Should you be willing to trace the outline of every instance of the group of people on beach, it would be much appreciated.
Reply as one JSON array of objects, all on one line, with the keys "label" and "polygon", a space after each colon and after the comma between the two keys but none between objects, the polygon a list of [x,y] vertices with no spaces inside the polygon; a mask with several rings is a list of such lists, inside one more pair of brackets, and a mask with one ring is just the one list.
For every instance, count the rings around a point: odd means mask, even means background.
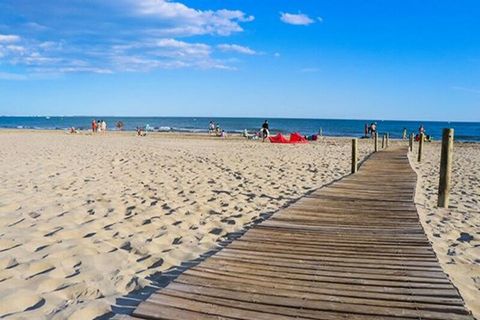
[{"label": "group of people on beach", "polygon": [[373,138],[374,137],[376,132],[377,132],[377,123],[375,122],[373,122],[369,125],[366,123],[364,127],[364,136],[367,137],[369,136]]},{"label": "group of people on beach", "polygon": [[258,131],[254,134],[250,134],[247,129],[244,129],[243,136],[249,139],[262,139],[263,142],[269,137],[270,133],[269,129],[269,125],[268,120],[265,120],[261,127],[259,131]]},{"label": "group of people on beach", "polygon": [[418,132],[415,137],[415,141],[420,141],[422,134],[424,138],[424,141],[431,142],[432,140],[431,136],[428,134],[427,134],[425,129],[423,125],[420,125]]},{"label": "group of people on beach", "polygon": [[[374,138],[376,133],[378,132],[377,123],[378,122],[373,122],[369,125],[367,122],[364,127],[364,137],[369,137]],[[423,134],[425,141],[431,141],[431,136],[426,133],[425,127],[421,123],[418,129],[418,133],[415,136],[415,141],[419,141],[422,134]],[[405,127],[402,132],[402,139],[405,140],[407,139],[407,135],[408,131]]]},{"label": "group of people on beach", "polygon": [[105,133],[107,130],[107,123],[103,120],[97,120],[93,119],[91,125],[92,133],[97,133],[97,132],[101,133]]},{"label": "group of people on beach", "polygon": [[209,123],[209,128],[208,130],[210,135],[214,135],[219,137],[226,138],[227,134],[226,131],[221,128],[218,123],[211,121]]}]

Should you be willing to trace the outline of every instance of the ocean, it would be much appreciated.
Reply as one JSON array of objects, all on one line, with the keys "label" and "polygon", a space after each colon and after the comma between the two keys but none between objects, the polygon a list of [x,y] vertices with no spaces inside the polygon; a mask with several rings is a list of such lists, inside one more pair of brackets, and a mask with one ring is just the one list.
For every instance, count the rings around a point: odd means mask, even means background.
[{"label": "ocean", "polygon": [[[317,134],[321,128],[324,136],[344,136],[359,137],[363,136],[365,123],[377,122],[378,130],[380,134],[388,132],[392,138],[401,138],[403,129],[416,133],[421,123],[425,127],[427,134],[437,140],[441,138],[442,128],[455,128],[455,137],[456,141],[480,142],[480,122],[468,122],[398,121],[385,121],[372,119],[364,120],[316,119],[303,119],[269,118],[270,132],[275,133],[279,132],[283,133],[298,132],[305,135]],[[106,121],[109,128],[115,131],[115,124],[119,121],[124,122],[124,130],[134,130],[138,127],[149,127],[156,131],[187,132],[207,132],[210,120],[218,123],[221,128],[230,133],[239,133],[246,129],[251,132],[258,131],[265,118],[218,118],[196,117],[95,117]],[[64,130],[71,127],[84,130],[90,129],[91,122],[94,117],[82,116],[56,117],[20,117],[0,116],[0,128],[19,129],[35,129]]]}]

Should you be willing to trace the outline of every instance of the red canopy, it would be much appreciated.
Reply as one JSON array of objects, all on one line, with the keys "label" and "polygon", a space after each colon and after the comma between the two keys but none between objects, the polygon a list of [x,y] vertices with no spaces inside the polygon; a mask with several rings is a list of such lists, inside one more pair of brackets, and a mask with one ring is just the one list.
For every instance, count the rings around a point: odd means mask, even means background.
[{"label": "red canopy", "polygon": [[269,137],[270,142],[273,143],[289,143],[289,141],[280,133],[277,134],[277,135]]},{"label": "red canopy", "polygon": [[289,143],[306,143],[308,142],[306,138],[299,133],[297,132],[290,134],[290,139]]},{"label": "red canopy", "polygon": [[290,138],[289,140],[285,139],[287,138],[280,133],[277,134],[277,135],[270,137],[269,138],[270,142],[273,143],[308,143],[308,142],[303,136],[296,132],[290,134]]}]

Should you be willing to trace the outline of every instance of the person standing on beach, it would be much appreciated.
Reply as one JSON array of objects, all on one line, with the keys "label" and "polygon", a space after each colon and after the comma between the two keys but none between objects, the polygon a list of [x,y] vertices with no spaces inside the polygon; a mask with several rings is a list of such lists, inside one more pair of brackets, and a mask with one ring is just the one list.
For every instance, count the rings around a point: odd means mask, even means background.
[{"label": "person standing on beach", "polygon": [[210,121],[209,126],[209,133],[212,134],[214,133],[215,129],[215,125],[213,121]]},{"label": "person standing on beach", "polygon": [[102,132],[105,132],[106,134],[107,126],[107,125],[105,121],[103,120],[102,119],[101,126]]},{"label": "person standing on beach", "polygon": [[403,131],[402,135],[402,139],[405,140],[407,139],[407,128],[404,128]]},{"label": "person standing on beach", "polygon": [[424,124],[421,124],[418,130],[419,135],[423,133],[425,133],[425,129],[423,125]]},{"label": "person standing on beach", "polygon": [[266,141],[265,140],[269,135],[269,127],[268,120],[265,120],[262,126],[262,142]]},{"label": "person standing on beach", "polygon": [[371,123],[370,128],[371,137],[373,138],[374,137],[376,132],[377,132],[377,126],[376,122],[372,122],[374,123]]},{"label": "person standing on beach", "polygon": [[97,123],[95,119],[93,119],[91,124],[92,132],[93,133],[95,133],[97,130]]}]

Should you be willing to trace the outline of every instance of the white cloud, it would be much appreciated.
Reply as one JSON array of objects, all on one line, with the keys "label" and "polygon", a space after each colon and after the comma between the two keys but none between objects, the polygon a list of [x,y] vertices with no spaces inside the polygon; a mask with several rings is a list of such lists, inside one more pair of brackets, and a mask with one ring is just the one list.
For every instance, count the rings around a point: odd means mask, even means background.
[{"label": "white cloud", "polygon": [[112,61],[114,69],[120,71],[147,71],[155,69],[197,68],[202,69],[234,69],[223,62],[212,57],[212,48],[208,45],[201,43],[191,43],[170,38],[152,40],[126,45],[113,47]]},{"label": "white cloud", "polygon": [[[84,0],[73,0],[67,5],[54,0],[46,0],[44,8],[35,7],[28,17],[21,6],[15,7],[15,15],[25,17],[20,24],[7,26],[4,30],[16,30],[0,34],[0,54],[2,65],[21,67],[28,76],[39,73],[56,74],[79,72],[106,73],[129,71],[144,72],[156,69],[191,68],[204,69],[221,69],[232,70],[236,62],[225,55],[220,59],[214,55],[221,51],[251,55],[258,53],[247,47],[231,44],[226,44],[215,47],[204,43],[181,41],[187,37],[201,35],[226,36],[243,31],[242,24],[255,19],[239,10],[215,10],[195,9],[174,0],[108,0],[84,6]],[[23,22],[28,18],[33,22]],[[95,28],[88,27],[95,24]]]},{"label": "white cloud", "polygon": [[217,46],[218,48],[219,49],[224,52],[234,52],[249,55],[254,55],[258,53],[252,49],[248,47],[235,44],[221,44]]},{"label": "white cloud", "polygon": [[275,52],[274,55],[274,57],[278,57],[277,58],[281,56],[282,55],[278,52]]},{"label": "white cloud", "polygon": [[153,43],[152,49],[160,49],[156,51],[151,51],[159,54],[157,55],[162,55],[170,57],[184,58],[188,59],[193,58],[202,58],[209,57],[211,53],[211,49],[208,45],[200,43],[189,43],[173,39],[161,39]]},{"label": "white cloud", "polygon": [[0,34],[0,43],[9,43],[18,42],[21,38],[17,35],[4,35]]},{"label": "white cloud", "polygon": [[248,22],[254,20],[254,16],[249,16],[239,10],[199,10],[188,7],[182,3],[165,0],[127,0],[133,11],[137,16],[149,16],[155,18],[165,26],[148,30],[164,36],[184,36],[212,34],[227,36],[233,33],[244,31],[240,24],[242,22]]},{"label": "white cloud", "polygon": [[285,23],[295,25],[309,25],[315,23],[315,21],[308,16],[304,14],[300,13],[296,14],[286,13],[281,12],[280,15],[280,20]]}]

